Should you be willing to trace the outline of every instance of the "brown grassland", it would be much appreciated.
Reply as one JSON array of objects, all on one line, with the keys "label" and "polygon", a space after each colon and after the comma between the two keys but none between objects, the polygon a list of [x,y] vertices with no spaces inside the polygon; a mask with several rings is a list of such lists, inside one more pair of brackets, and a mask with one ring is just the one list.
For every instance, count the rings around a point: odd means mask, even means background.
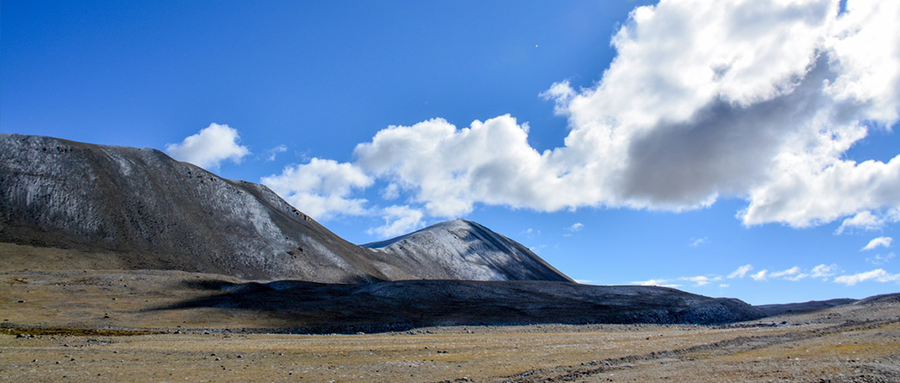
[{"label": "brown grassland", "polygon": [[321,335],[274,333],[270,330],[289,325],[283,317],[265,312],[219,307],[173,308],[175,304],[210,294],[185,282],[210,278],[230,280],[218,275],[168,271],[69,270],[42,270],[13,254],[17,248],[4,244],[0,272],[0,382],[232,382],[440,382],[445,381],[516,382],[900,382],[900,297],[890,296],[827,310],[720,326],[664,325],[560,325],[435,327],[371,334],[331,334]]}]

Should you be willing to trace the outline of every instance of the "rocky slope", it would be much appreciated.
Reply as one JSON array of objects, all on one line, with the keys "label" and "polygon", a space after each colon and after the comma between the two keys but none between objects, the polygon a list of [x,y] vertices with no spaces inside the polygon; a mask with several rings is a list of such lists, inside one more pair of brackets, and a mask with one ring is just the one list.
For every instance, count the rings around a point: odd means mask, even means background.
[{"label": "rocky slope", "polygon": [[443,222],[406,235],[385,241],[362,245],[401,260],[404,264],[415,265],[416,270],[424,270],[440,279],[471,280],[527,280],[572,281],[568,277],[557,270],[527,248],[515,241],[494,232],[475,222],[459,219],[451,221]]},{"label": "rocky slope", "polygon": [[[246,279],[292,279],[329,283],[344,283],[385,280],[434,279],[511,280],[569,280],[522,246],[477,224],[460,221],[441,226],[465,226],[469,229],[450,230],[448,235],[460,235],[456,242],[444,239],[440,248],[418,239],[442,236],[415,234],[392,241],[427,251],[432,247],[441,251],[427,254],[372,250],[347,242],[290,205],[263,185],[224,179],[191,164],[176,161],[156,150],[86,144],[47,137],[0,134],[0,241],[36,247],[70,248],[81,266],[94,259],[93,269],[163,269],[224,274]],[[66,268],[65,259],[55,262]]]},{"label": "rocky slope", "polygon": [[51,247],[65,247],[98,252],[116,252],[128,269],[168,269],[217,273],[253,279],[295,278],[325,282],[348,282],[387,278],[372,266],[365,251],[343,240],[285,202],[266,187],[246,182],[226,180],[193,165],[176,161],[156,150],[84,144],[54,138],[3,134],[0,138],[0,241]]}]

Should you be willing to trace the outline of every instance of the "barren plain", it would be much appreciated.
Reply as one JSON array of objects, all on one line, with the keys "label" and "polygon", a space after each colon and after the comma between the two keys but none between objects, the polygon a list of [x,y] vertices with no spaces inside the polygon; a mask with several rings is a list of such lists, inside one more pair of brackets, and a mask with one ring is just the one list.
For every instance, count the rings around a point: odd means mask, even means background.
[{"label": "barren plain", "polygon": [[211,280],[243,282],[226,276],[175,271],[107,270],[37,270],[15,255],[41,258],[45,266],[58,250],[40,249],[41,254],[32,254],[7,244],[0,270],[0,382],[74,382],[97,381],[134,382],[468,382],[883,382],[900,382],[900,295],[881,296],[830,309],[724,325],[560,325],[419,327],[378,333],[298,334],[288,319],[277,313],[222,305],[186,306],[178,303],[207,297],[210,292],[187,282]]}]

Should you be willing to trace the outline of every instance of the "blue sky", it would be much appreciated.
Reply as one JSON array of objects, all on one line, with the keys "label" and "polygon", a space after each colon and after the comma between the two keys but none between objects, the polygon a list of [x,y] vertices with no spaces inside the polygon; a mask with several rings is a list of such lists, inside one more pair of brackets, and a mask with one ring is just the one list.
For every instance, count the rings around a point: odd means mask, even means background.
[{"label": "blue sky", "polygon": [[572,278],[598,284],[652,283],[707,295],[736,297],[757,304],[872,295],[900,291],[900,260],[895,258],[900,212],[900,141],[896,133],[900,101],[900,30],[894,25],[900,10],[892,1],[809,1],[757,2],[641,1],[233,2],[172,1],[86,2],[3,1],[0,24],[0,131],[51,136],[93,143],[155,148],[229,178],[262,182],[348,240],[363,244],[458,216],[476,221],[525,244]]}]

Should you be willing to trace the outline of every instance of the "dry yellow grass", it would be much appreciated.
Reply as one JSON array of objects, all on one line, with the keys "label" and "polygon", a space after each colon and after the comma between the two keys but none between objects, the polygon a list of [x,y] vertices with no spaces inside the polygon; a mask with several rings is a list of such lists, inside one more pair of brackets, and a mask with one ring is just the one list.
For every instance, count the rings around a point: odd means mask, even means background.
[{"label": "dry yellow grass", "polygon": [[189,308],[160,310],[156,309],[210,294],[189,282],[209,279],[230,280],[224,276],[170,271],[130,271],[77,270],[69,271],[10,270],[0,272],[0,382],[63,382],[68,381],[165,382],[436,382],[460,379],[482,382],[612,381],[735,382],[819,381],[830,382],[900,382],[900,303],[840,308],[821,313],[763,320],[759,323],[789,321],[789,326],[750,325],[734,327],[632,325],[542,325],[511,327],[441,327],[391,333],[340,335],[267,334],[250,332],[280,326],[286,319],[258,311],[221,308]]}]

